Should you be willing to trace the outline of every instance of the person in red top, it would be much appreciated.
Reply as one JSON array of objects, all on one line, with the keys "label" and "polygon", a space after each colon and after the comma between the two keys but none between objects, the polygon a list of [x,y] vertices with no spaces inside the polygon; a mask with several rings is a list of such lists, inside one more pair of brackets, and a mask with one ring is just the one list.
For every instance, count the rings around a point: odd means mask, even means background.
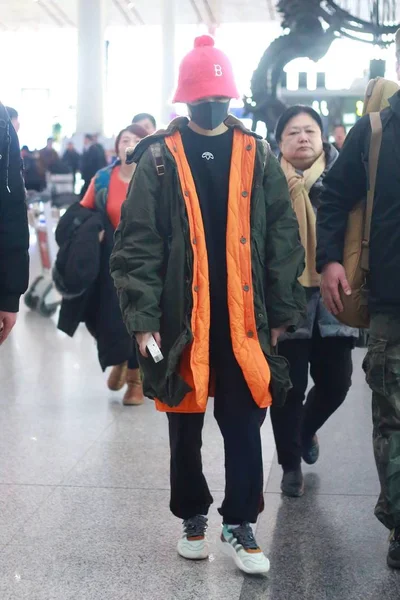
[{"label": "person in red top", "polygon": [[[126,198],[128,187],[135,169],[135,164],[126,164],[125,159],[127,149],[136,146],[140,140],[147,136],[147,132],[140,125],[132,124],[117,135],[115,146],[115,151],[118,159],[113,166],[110,178],[106,206],[108,216],[115,230],[119,224],[121,211],[121,207]],[[95,185],[96,175],[91,181],[88,189],[81,203],[84,207],[91,209],[95,209],[96,205],[96,194]]]},{"label": "person in red top", "polygon": [[[93,210],[105,210],[113,229],[117,228],[120,222],[121,208],[126,198],[129,184],[136,168],[136,164],[126,164],[126,149],[135,147],[141,139],[147,136],[146,130],[137,124],[132,124],[120,132],[116,138],[115,151],[118,157],[113,165],[99,171],[91,181],[86,193],[81,201],[83,207]],[[126,405],[138,405],[144,402],[143,390],[140,375],[139,367],[135,350],[133,348],[132,355],[124,363],[114,366],[108,380],[108,387],[113,391],[119,391],[126,383],[128,386],[123,402]],[[104,230],[100,235],[100,242],[104,242]]]}]

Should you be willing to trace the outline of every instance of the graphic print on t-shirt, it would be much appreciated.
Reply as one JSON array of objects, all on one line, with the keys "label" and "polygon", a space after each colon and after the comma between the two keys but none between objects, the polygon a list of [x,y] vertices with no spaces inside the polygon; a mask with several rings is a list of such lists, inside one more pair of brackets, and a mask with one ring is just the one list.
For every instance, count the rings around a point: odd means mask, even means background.
[{"label": "graphic print on t-shirt", "polygon": [[211,312],[212,327],[216,322],[221,335],[229,339],[229,323],[227,299],[226,231],[230,173],[233,139],[233,130],[231,129],[220,135],[210,137],[199,134],[187,127],[182,132],[182,139],[185,152],[195,184],[201,209],[206,239],[209,263]]}]

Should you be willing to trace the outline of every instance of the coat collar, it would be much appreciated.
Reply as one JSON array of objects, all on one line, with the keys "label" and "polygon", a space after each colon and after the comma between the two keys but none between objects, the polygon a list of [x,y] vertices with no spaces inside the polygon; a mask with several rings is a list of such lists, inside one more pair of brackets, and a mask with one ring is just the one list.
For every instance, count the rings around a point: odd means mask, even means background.
[{"label": "coat collar", "polygon": [[[161,129],[149,136],[141,140],[134,150],[127,150],[127,163],[130,164],[134,162],[137,163],[148,147],[153,144],[162,142],[165,138],[173,135],[177,131],[182,131],[188,124],[190,120],[186,117],[177,117],[171,121],[166,129]],[[259,135],[245,127],[243,123],[231,114],[230,113],[224,123],[229,128],[240,130],[243,134],[252,136],[257,139],[263,139]]]}]

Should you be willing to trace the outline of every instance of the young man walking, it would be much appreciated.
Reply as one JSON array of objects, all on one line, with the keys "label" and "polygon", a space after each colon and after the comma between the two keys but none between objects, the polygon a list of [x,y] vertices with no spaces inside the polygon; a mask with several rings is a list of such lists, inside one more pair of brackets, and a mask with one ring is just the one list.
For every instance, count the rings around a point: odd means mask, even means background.
[{"label": "young man walking", "polygon": [[[375,511],[376,516],[391,532],[387,562],[390,567],[400,569],[400,282],[399,278],[400,260],[400,147],[400,90],[389,101],[389,107],[380,113],[383,129],[376,180],[370,239],[368,284],[371,319],[368,353],[363,366],[372,391],[373,439],[374,452],[381,486],[381,492]],[[338,160],[325,179],[322,199],[317,220],[318,248],[317,253],[317,265],[322,274],[321,288],[326,306],[335,316],[344,310],[339,293],[352,294],[342,262],[345,236],[349,213],[361,199],[366,197],[368,186],[368,152],[371,136],[370,116],[365,116],[351,130]],[[397,64],[398,75],[400,80],[400,29],[396,36]]]},{"label": "young man walking", "polygon": [[[208,397],[215,396],[214,413],[224,439],[226,476],[225,498],[219,511],[223,520],[221,544],[245,573],[266,573],[270,564],[256,541],[251,527],[263,507],[263,472],[260,429],[269,405],[283,402],[290,385],[286,360],[273,353],[279,335],[300,321],[305,305],[302,289],[297,280],[304,268],[304,252],[300,242],[296,217],[292,210],[285,178],[268,145],[228,114],[230,100],[238,96],[230,62],[224,54],[215,48],[211,36],[196,38],[194,49],[182,61],[175,102],[187,103],[190,119],[175,119],[167,129],[143,140],[129,159],[138,164],[122,215],[111,266],[128,331],[137,338],[146,396],[156,399],[157,408],[168,414],[171,455],[171,512],[183,521],[183,534],[178,544],[178,554],[189,559],[206,559],[210,553],[206,535],[208,510],[213,501],[203,473],[201,454],[203,424]],[[147,344],[153,334],[165,358],[156,364],[148,354]]]}]

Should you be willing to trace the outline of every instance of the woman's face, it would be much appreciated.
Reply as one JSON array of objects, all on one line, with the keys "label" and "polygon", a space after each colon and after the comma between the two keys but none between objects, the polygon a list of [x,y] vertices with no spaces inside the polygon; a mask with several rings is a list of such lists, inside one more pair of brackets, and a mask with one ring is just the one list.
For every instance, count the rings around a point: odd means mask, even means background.
[{"label": "woman's face", "polygon": [[290,120],[287,124],[282,134],[282,138],[279,146],[282,154],[285,159],[297,169],[304,170],[310,168],[323,152],[323,142],[321,130],[316,122],[311,116],[306,113],[301,113]]},{"label": "woman's face", "polygon": [[135,147],[139,142],[141,138],[134,134],[128,131],[124,131],[119,142],[118,149],[118,156],[123,164],[126,160],[126,151],[128,148]]}]

